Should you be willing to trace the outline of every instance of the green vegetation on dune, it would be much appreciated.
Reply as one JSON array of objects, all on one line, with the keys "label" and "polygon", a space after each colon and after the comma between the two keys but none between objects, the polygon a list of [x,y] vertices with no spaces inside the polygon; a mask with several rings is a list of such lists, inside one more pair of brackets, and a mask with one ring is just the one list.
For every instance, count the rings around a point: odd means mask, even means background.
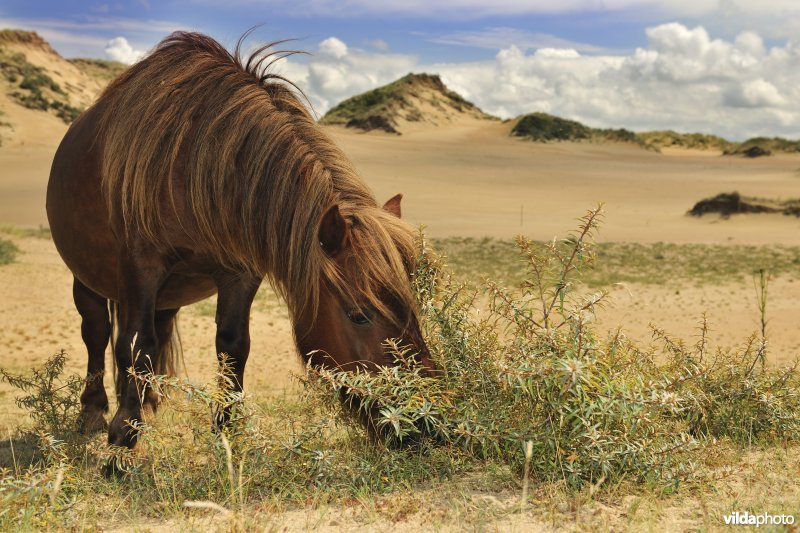
[{"label": "green vegetation on dune", "polygon": [[333,125],[342,125],[366,130],[377,129],[392,133],[398,133],[393,111],[394,106],[402,107],[408,104],[402,89],[410,80],[412,75],[410,74],[399,80],[347,99],[331,109],[320,120],[320,124]]},{"label": "green vegetation on dune", "polygon": [[104,60],[100,59],[80,58],[76,58],[67,60],[89,76],[108,82],[114,79],[127,69],[129,65],[116,61]]},{"label": "green vegetation on dune", "polygon": [[0,29],[0,43],[6,42],[17,43],[32,44],[45,47],[51,49],[45,40],[34,31],[30,31],[21,29],[9,28]]},{"label": "green vegetation on dune", "polygon": [[511,135],[533,141],[541,142],[556,141],[582,141],[605,142],[623,142],[643,145],[635,133],[626,129],[594,128],[589,127],[579,122],[562,118],[545,113],[537,112],[522,116],[511,130]]},{"label": "green vegetation on dune", "polygon": [[536,112],[519,117],[511,132],[512,136],[538,142],[561,141],[624,142],[635,144],[649,150],[659,151],[664,148],[677,148],[721,151],[724,155],[739,155],[754,157],[776,153],[800,153],[800,140],[794,141],[777,137],[773,138],[756,137],[740,143],[727,140],[715,135],[696,133],[679,133],[671,130],[635,132],[624,129],[595,128],[587,126],[577,121],[570,120],[544,113]]},{"label": "green vegetation on dune", "polygon": [[751,157],[756,157],[762,155],[768,155],[779,152],[786,153],[796,153],[800,152],[800,140],[795,141],[777,137],[770,138],[764,137],[754,137],[732,147],[726,151],[726,155],[745,155]]},{"label": "green vegetation on dune", "polygon": [[437,75],[423,74],[409,74],[393,82],[347,99],[331,109],[320,120],[320,124],[335,125],[342,125],[367,131],[375,129],[397,134],[397,118],[401,116],[410,121],[421,121],[425,118],[418,110],[413,108],[412,99],[421,97],[421,91],[430,90],[435,94],[426,102],[434,107],[440,108],[445,105],[457,111],[472,113],[491,118],[455,92],[448,89]]},{"label": "green vegetation on dune", "polygon": [[736,146],[738,144],[715,135],[696,133],[680,133],[670,130],[663,130],[659,131],[652,131],[637,133],[636,135],[643,146],[658,150],[669,147],[692,149],[711,150],[726,151]]},{"label": "green vegetation on dune", "polygon": [[578,140],[589,139],[591,135],[592,129],[576,121],[565,119],[544,113],[537,112],[523,116],[512,129],[511,133],[513,136],[524,137],[536,141],[563,140]]},{"label": "green vegetation on dune", "polygon": [[83,111],[70,104],[68,95],[42,68],[29,62],[22,53],[11,53],[1,46],[3,40],[0,40],[0,73],[15,89],[9,94],[15,101],[26,108],[44,111],[52,111],[68,125]]},{"label": "green vegetation on dune", "polygon": [[689,210],[688,214],[699,217],[711,213],[719,213],[723,218],[727,218],[734,214],[749,213],[779,213],[787,215],[800,217],[800,199],[777,200],[764,198],[743,196],[735,191],[731,193],[721,193],[711,198],[704,199],[698,202]]}]

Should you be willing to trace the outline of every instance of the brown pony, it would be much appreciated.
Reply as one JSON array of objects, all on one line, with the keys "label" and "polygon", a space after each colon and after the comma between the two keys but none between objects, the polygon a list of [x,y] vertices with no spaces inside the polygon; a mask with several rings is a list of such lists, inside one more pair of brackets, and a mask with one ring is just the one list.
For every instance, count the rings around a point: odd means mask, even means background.
[{"label": "brown pony", "polygon": [[104,427],[108,401],[103,385],[104,356],[116,314],[119,331],[114,345],[118,407],[109,427],[110,444],[133,447],[138,439],[134,426],[141,416],[141,396],[155,408],[154,400],[129,377],[130,367],[139,372],[172,373],[174,366],[173,328],[178,308],[218,293],[216,317],[216,351],[228,355],[235,390],[241,391],[250,346],[249,321],[251,302],[265,276],[288,303],[298,350],[312,364],[347,368],[392,364],[381,343],[388,338],[400,338],[419,352],[422,364],[431,367],[420,331],[409,276],[414,263],[413,231],[400,220],[400,194],[380,207],[345,156],[320,129],[286,80],[265,70],[284,54],[263,46],[245,61],[239,55],[241,40],[232,55],[211,37],[178,31],[165,39],[147,56],[111,83],[95,104],[73,123],[54,157],[47,194],[47,211],[55,246],[74,275],[74,301],[82,319],[81,333],[88,351],[88,380],[82,396],[81,424],[86,432]]}]

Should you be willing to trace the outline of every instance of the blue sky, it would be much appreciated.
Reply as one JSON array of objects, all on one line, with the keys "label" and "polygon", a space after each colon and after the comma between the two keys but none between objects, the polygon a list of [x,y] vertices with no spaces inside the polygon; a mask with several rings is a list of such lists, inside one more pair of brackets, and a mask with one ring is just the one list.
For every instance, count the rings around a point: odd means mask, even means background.
[{"label": "blue sky", "polygon": [[104,57],[133,62],[167,34],[177,29],[202,31],[231,46],[246,29],[261,23],[251,40],[252,44],[290,37],[301,39],[293,45],[313,53],[310,57],[292,57],[279,68],[308,92],[318,114],[346,97],[391,81],[410,71],[439,73],[447,84],[489,112],[505,118],[532,111],[546,111],[600,126],[711,132],[739,139],[755,135],[800,136],[800,43],[792,37],[800,34],[800,2],[793,0],[559,0],[493,0],[283,0],[173,1],[139,0],[57,1],[1,0],[0,26],[35,29],[65,57]]}]

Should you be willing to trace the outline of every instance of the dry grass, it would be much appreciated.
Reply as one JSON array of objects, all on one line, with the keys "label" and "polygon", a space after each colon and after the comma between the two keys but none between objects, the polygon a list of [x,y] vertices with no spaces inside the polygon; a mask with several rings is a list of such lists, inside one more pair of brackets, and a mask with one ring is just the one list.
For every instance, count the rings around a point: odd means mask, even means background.
[{"label": "dry grass", "polygon": [[[35,374],[5,377],[22,390],[20,401],[37,417],[16,426],[0,449],[0,529],[131,527],[234,530],[331,527],[434,529],[685,530],[722,528],[725,513],[744,511],[800,515],[800,489],[795,479],[800,470],[798,377],[793,369],[769,369],[761,365],[764,341],[757,333],[739,349],[710,352],[704,336],[688,345],[659,331],[662,351],[650,354],[623,337],[600,335],[583,319],[602,303],[602,293],[587,297],[576,276],[591,276],[593,259],[604,260],[589,239],[596,217],[591,213],[576,236],[553,243],[519,242],[521,284],[483,283],[494,306],[479,316],[472,305],[479,292],[453,277],[439,259],[427,253],[418,267],[417,290],[425,312],[426,336],[443,373],[435,380],[423,377],[400,346],[389,346],[401,363],[379,375],[310,372],[304,397],[261,400],[226,396],[213,383],[204,385],[154,376],[138,376],[166,396],[159,414],[144,421],[139,449],[119,454],[106,448],[104,435],[82,436],[73,431],[79,381],[63,375],[63,356],[57,356]],[[208,413],[223,404],[235,405],[236,422],[224,435],[212,430]],[[370,439],[347,407],[368,407],[383,439]],[[103,478],[99,466],[112,458],[126,467],[127,476],[120,480]],[[262,305],[274,305],[265,293]]]}]

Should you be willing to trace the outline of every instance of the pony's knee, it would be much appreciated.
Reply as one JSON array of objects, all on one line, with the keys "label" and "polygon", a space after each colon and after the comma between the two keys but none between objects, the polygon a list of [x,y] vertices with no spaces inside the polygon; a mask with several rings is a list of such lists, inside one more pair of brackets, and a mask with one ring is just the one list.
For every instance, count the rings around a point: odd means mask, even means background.
[{"label": "pony's knee", "polygon": [[229,329],[219,329],[216,338],[216,347],[219,354],[227,354],[234,364],[244,364],[249,356],[250,346],[250,340],[249,331],[238,328],[233,328]]}]

